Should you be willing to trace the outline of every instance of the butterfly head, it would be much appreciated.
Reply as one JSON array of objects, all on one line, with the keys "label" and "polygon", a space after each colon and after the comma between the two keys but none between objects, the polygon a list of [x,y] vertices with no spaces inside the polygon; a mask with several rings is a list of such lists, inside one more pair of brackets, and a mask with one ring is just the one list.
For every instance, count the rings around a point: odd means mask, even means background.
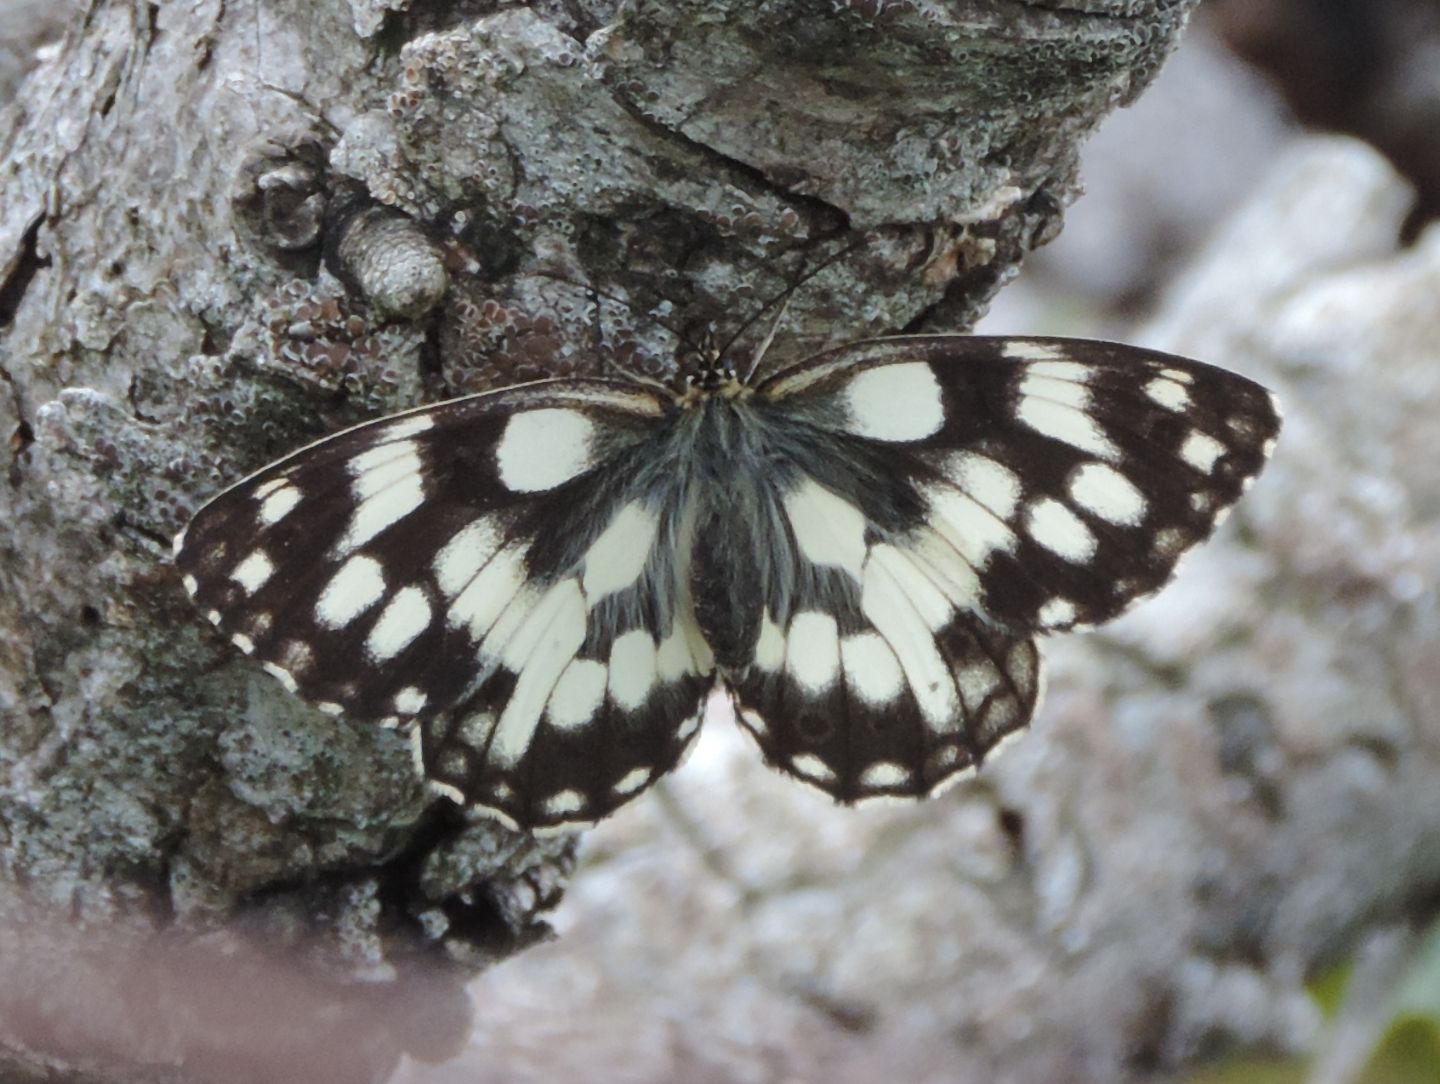
[{"label": "butterfly head", "polygon": [[726,361],[712,333],[706,331],[696,348],[681,354],[678,360],[677,390],[683,402],[698,402],[717,394],[730,399],[743,391],[744,385],[735,368]]}]

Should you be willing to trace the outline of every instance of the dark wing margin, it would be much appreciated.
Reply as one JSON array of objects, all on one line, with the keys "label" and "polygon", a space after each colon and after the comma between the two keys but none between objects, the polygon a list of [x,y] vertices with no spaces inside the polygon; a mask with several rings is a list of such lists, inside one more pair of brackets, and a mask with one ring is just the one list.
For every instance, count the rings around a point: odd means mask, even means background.
[{"label": "dark wing margin", "polygon": [[602,381],[549,381],[461,399],[361,425],[310,446],[248,477],[203,507],[176,541],[175,561],[187,589],[212,622],[288,688],[326,712],[413,730],[417,758],[432,784],[456,800],[485,807],[522,826],[546,826],[599,819],[673,766],[692,733],[710,679],[708,654],[674,586],[676,574],[661,513],[628,486],[630,457],[640,456],[669,400],[645,389]]}]

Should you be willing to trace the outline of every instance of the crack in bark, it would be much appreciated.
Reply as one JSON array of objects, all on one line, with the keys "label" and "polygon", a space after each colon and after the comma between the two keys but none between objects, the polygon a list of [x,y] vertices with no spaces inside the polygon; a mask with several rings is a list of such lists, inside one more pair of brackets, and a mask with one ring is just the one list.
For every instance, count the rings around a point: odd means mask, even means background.
[{"label": "crack in bark", "polygon": [[627,95],[618,92],[606,75],[604,82],[614,99],[636,123],[665,140],[672,140],[735,175],[736,185],[753,196],[768,195],[802,213],[809,212],[807,216],[817,241],[844,233],[851,229],[850,216],[841,208],[816,197],[804,195],[778,185],[761,169],[692,137],[680,129],[663,123],[648,115]]},{"label": "crack in bark", "polygon": [[38,255],[38,232],[44,220],[43,214],[36,213],[27,225],[21,239],[21,250],[19,256],[12,265],[9,272],[0,283],[0,331],[11,325],[31,282],[40,270],[51,266],[51,258]]}]

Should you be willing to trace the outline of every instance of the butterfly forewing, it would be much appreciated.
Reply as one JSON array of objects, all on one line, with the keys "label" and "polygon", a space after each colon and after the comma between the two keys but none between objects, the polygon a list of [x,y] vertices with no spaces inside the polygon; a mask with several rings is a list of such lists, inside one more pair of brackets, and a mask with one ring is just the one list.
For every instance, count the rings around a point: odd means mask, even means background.
[{"label": "butterfly forewing", "polygon": [[877,340],[832,351],[768,382],[758,391],[865,445],[903,448],[909,460],[894,476],[917,491],[927,510],[911,534],[911,544],[926,551],[952,553],[953,573],[974,584],[976,612],[1011,631],[1050,631],[1106,621],[1165,584],[1183,553],[1207,537],[1265,463],[1278,432],[1280,418],[1266,389],[1227,371],[1171,355],[1107,343],[1069,340],[933,336]]}]

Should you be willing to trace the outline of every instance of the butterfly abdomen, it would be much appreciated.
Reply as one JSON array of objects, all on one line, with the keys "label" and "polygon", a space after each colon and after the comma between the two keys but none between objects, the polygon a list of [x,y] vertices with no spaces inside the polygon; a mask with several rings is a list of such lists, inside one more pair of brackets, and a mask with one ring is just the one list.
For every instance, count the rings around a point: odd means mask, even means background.
[{"label": "butterfly abdomen", "polygon": [[758,424],[746,400],[714,396],[697,408],[684,456],[692,471],[689,490],[691,526],[687,567],[696,620],[722,671],[742,669],[751,657],[760,634],[763,598],[762,585],[787,570],[772,567],[788,555],[788,548],[774,545],[777,516],[774,493],[778,476],[792,472],[770,454],[763,425]]}]

